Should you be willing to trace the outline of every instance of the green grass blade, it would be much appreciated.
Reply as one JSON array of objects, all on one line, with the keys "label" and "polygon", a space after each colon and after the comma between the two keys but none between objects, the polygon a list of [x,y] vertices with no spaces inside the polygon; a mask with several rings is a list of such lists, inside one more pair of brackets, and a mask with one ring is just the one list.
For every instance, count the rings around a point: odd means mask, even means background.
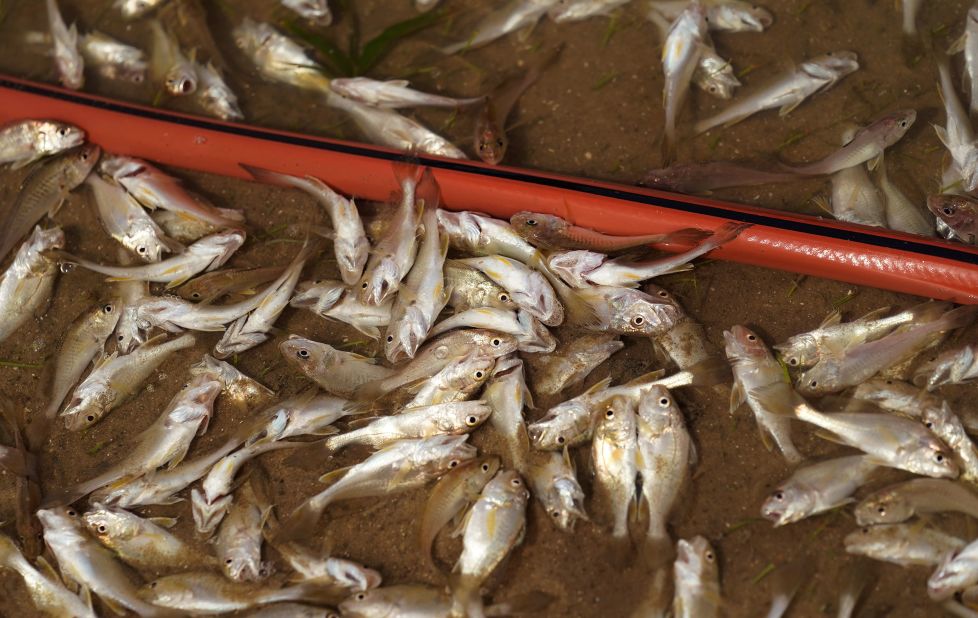
[{"label": "green grass blade", "polygon": [[343,51],[323,35],[307,30],[299,25],[293,20],[288,20],[284,25],[289,32],[318,51],[321,60],[328,73],[334,76],[355,76],[355,64],[348,54]]},{"label": "green grass blade", "polygon": [[363,47],[357,59],[357,70],[360,75],[365,74],[375,67],[386,54],[400,41],[429,27],[446,17],[447,13],[443,11],[435,10],[392,25],[384,30],[381,34],[367,42]]}]

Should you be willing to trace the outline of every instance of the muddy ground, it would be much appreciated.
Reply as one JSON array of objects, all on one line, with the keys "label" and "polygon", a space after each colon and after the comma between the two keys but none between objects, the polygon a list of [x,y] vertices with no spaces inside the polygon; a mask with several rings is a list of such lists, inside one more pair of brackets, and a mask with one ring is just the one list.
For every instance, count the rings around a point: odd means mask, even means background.
[{"label": "muddy ground", "polygon": [[[613,17],[560,26],[545,21],[522,42],[516,35],[458,57],[442,58],[436,47],[467,36],[489,2],[445,0],[455,16],[399,45],[370,75],[387,78],[408,77],[420,88],[464,96],[481,94],[558,42],[566,44],[558,61],[525,96],[514,114],[508,163],[629,183],[660,164],[662,82],[658,38],[637,3]],[[784,118],[770,111],[726,130],[681,141],[680,161],[723,159],[806,161],[831,152],[848,122],[865,123],[887,110],[911,107],[918,111],[918,123],[887,156],[892,178],[915,200],[936,189],[943,151],[929,124],[944,122],[937,91],[935,61],[963,27],[966,1],[927,2],[919,18],[920,38],[907,41],[900,32],[900,13],[894,1],[782,0],[768,3],[776,23],[764,34],[715,34],[719,53],[731,58],[748,90],[806,57],[846,48],[859,53],[861,70]],[[808,573],[790,616],[835,616],[838,596],[854,568],[871,579],[859,616],[934,616],[941,612],[926,599],[927,568],[904,569],[847,557],[841,539],[856,526],[847,508],[775,530],[758,516],[765,495],[791,471],[778,454],[765,451],[747,409],[728,415],[727,402],[711,391],[679,392],[701,458],[670,523],[675,537],[707,536],[720,555],[725,614],[734,618],[765,613],[776,575],[786,562],[804,555]],[[650,575],[629,550],[610,545],[600,508],[571,534],[558,532],[535,501],[530,510],[526,540],[489,582],[489,597],[501,602],[538,589],[554,595],[547,616],[627,616],[648,589]],[[722,330],[736,323],[751,324],[771,343],[815,326],[837,306],[851,319],[881,306],[906,307],[921,299],[776,271],[708,261],[689,274],[674,275],[662,281],[703,325],[712,344],[722,346]],[[427,491],[415,491],[389,499],[352,501],[335,506],[308,541],[382,571],[386,583],[443,583],[443,575],[424,566],[416,546],[417,524]],[[196,348],[171,356],[141,394],[85,433],[56,432],[40,455],[46,489],[88,478],[123,456],[183,383],[187,370],[218,338],[201,334]],[[262,125],[356,139],[355,129],[309,94],[263,81],[230,42],[230,27],[243,16],[278,21],[287,16],[274,2],[207,2],[208,21],[248,120]],[[62,332],[83,311],[113,292],[101,276],[77,269],[60,277],[49,310],[0,346],[0,392],[31,413],[46,403],[46,373]],[[298,227],[324,220],[317,205],[298,193],[179,170],[173,170],[218,205],[245,209],[251,238],[229,263],[230,267],[285,263],[298,246]],[[276,346],[290,332],[371,355],[377,350],[356,331],[289,308],[278,321],[279,335],[236,359],[236,365],[285,397],[308,387],[310,383],[282,361]],[[54,82],[50,60],[22,42],[23,32],[46,28],[40,1],[0,2],[0,71]],[[270,478],[281,515],[317,490],[319,474],[361,459],[365,452],[352,450],[324,464],[280,453],[266,454],[252,467]],[[66,230],[68,248],[82,255],[112,261],[117,249],[99,226],[87,190],[74,192],[54,220]],[[122,24],[109,0],[61,0],[66,19],[137,44],[148,39],[145,24]],[[720,196],[763,206],[818,213],[810,198],[827,187],[821,180],[725,192]],[[587,384],[608,375],[623,381],[658,366],[646,341],[630,340],[626,349],[593,374]],[[409,0],[361,0],[356,3],[363,40],[414,12]],[[186,102],[159,100],[153,86],[119,85],[90,76],[87,89],[122,98],[193,110]],[[213,448],[248,415],[220,403],[208,433],[195,442],[190,458]],[[417,117],[468,149],[472,118],[427,110]],[[0,572],[0,616],[32,616],[31,607],[16,578]],[[814,460],[845,452],[799,425],[795,431],[799,447]],[[679,125],[684,128],[724,105],[694,92]],[[179,516],[178,535],[195,540],[188,502],[143,512]],[[976,531],[963,517],[935,517],[936,525],[969,539]],[[11,478],[0,472],[0,522],[12,518]],[[24,172],[0,174],[1,201],[11,202]],[[961,410],[974,409],[974,388],[960,387],[945,392]],[[328,32],[337,41],[347,41],[353,20],[343,9]],[[436,546],[439,559],[450,565],[459,550],[458,542],[443,535]],[[331,264],[323,260],[307,269],[304,279],[331,274]],[[487,429],[480,429],[472,440],[491,451],[497,447]],[[576,454],[583,485],[590,487],[585,451]],[[904,477],[888,470],[870,489]],[[975,341],[978,331],[973,326],[958,339]]]}]

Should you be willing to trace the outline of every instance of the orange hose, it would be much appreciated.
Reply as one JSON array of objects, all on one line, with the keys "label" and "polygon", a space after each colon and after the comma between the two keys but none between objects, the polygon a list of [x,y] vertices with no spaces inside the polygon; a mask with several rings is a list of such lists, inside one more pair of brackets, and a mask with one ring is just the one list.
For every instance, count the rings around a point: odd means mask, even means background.
[{"label": "orange hose", "polygon": [[[847,223],[635,187],[535,171],[423,156],[420,162],[431,167],[442,191],[443,205],[452,210],[474,210],[505,218],[523,210],[560,215],[576,224],[612,234],[653,234],[691,227],[713,230],[731,219],[754,224],[735,240],[711,253],[712,257],[968,304],[978,304],[978,248]],[[239,178],[250,178],[239,166],[240,162],[290,174],[317,176],[339,191],[365,199],[384,201],[397,187],[390,162],[402,159],[404,154],[373,146],[230,123],[117,101],[0,75],[0,122],[26,118],[52,118],[76,124],[107,151],[139,157],[166,164]]]}]

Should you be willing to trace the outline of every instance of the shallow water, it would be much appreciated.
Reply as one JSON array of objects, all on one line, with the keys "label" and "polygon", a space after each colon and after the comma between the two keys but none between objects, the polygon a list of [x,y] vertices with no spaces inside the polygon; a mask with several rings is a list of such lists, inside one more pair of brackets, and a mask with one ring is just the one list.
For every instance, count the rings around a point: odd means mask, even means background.
[{"label": "shallow water", "polygon": [[[631,183],[660,163],[661,97],[658,38],[636,3],[613,20],[598,18],[578,24],[541,23],[523,43],[513,36],[458,58],[442,58],[434,47],[468,36],[468,24],[485,11],[485,1],[445,0],[457,16],[400,45],[371,75],[377,77],[410,77],[417,87],[462,96],[480,94],[560,41],[566,44],[559,60],[525,96],[514,114],[508,163]],[[887,110],[917,108],[918,123],[887,156],[891,177],[916,200],[936,189],[943,151],[929,124],[944,122],[933,61],[960,31],[967,2],[944,1],[927,4],[919,17],[920,41],[908,43],[900,33],[900,14],[893,2],[780,0],[767,5],[775,14],[775,25],[763,34],[714,34],[719,53],[732,59],[748,90],[804,58],[839,48],[858,52],[862,69],[783,119],[768,111],[727,130],[681,141],[680,161],[719,159],[806,161],[832,152],[847,122],[865,123]],[[704,534],[718,548],[726,616],[755,616],[767,610],[773,570],[802,555],[811,568],[790,616],[834,615],[840,590],[848,580],[843,568],[855,564],[873,574],[859,616],[928,616],[940,613],[926,598],[927,569],[877,564],[847,556],[840,540],[856,526],[845,508],[776,530],[759,518],[759,506],[772,487],[791,472],[779,455],[765,451],[746,408],[729,416],[726,400],[709,390],[678,392],[699,452],[699,464],[670,522],[674,538]],[[501,602],[538,589],[555,596],[547,616],[625,616],[649,586],[650,573],[631,552],[611,545],[599,509],[571,535],[557,532],[535,500],[530,509],[526,540],[488,583],[490,599]],[[848,319],[885,305],[904,308],[920,299],[777,271],[706,261],[691,274],[674,275],[661,281],[705,327],[710,341],[722,349],[722,330],[736,323],[751,323],[769,343],[817,325],[839,302]],[[386,500],[358,500],[335,505],[309,541],[381,571],[387,584],[443,581],[441,574],[424,567],[416,547],[417,526],[427,491],[416,491]],[[170,357],[144,392],[83,434],[57,431],[40,455],[46,490],[84,479],[124,456],[138,433],[151,423],[184,381],[185,368],[213,345],[218,336],[200,334],[196,348]],[[229,77],[249,121],[268,126],[356,139],[355,129],[309,94],[262,81],[230,42],[229,29],[242,15],[277,20],[286,15],[271,2],[208,3],[210,25],[230,68]],[[218,205],[246,210],[251,240],[228,263],[233,267],[288,263],[302,226],[324,222],[314,201],[295,192],[175,170]],[[0,360],[44,365],[44,369],[0,366],[0,391],[32,412],[45,404],[46,370],[65,326],[112,290],[98,275],[78,269],[60,276],[49,311],[0,347]],[[290,332],[372,355],[377,349],[352,329],[325,322],[307,312],[287,309],[277,324],[281,334],[237,359],[236,365],[285,397],[310,384],[282,361],[276,346]],[[21,33],[46,28],[39,2],[7,0],[0,29],[0,71],[53,82],[50,60],[22,47]],[[251,466],[271,479],[280,516],[319,489],[316,478],[325,471],[358,461],[366,453],[350,449],[324,465],[310,456],[301,466],[285,452],[267,454]],[[87,190],[74,192],[54,220],[66,230],[68,248],[82,255],[114,262],[117,247],[98,225]],[[63,0],[64,17],[131,43],[147,40],[144,24],[122,25],[107,1]],[[818,214],[809,199],[827,184],[813,180],[789,185],[722,192],[721,196],[743,202]],[[633,339],[623,351],[592,374],[587,384],[609,375],[623,381],[661,365],[647,342]],[[363,40],[414,12],[408,0],[358,1]],[[195,441],[190,458],[216,447],[247,415],[221,403],[207,434]],[[473,119],[427,110],[418,117],[468,149]],[[33,615],[16,578],[0,572],[0,616]],[[140,102],[154,101],[155,89],[109,83],[90,75],[89,90]],[[812,459],[843,454],[843,450],[796,425],[798,447]],[[695,91],[680,123],[681,130],[723,105]],[[146,514],[180,516],[176,532],[187,540],[195,538],[188,503],[145,510]],[[975,536],[973,521],[948,516],[935,518],[936,525],[964,537]],[[12,518],[12,479],[0,471],[0,522]],[[11,201],[24,172],[4,172],[0,178],[1,201]],[[449,565],[460,550],[458,541],[441,535],[435,554]],[[974,409],[973,387],[946,390],[959,409]],[[580,480],[590,496],[587,448],[576,453]],[[341,13],[334,40],[346,41],[353,20]],[[472,439],[478,446],[494,450],[490,429],[480,429]],[[333,274],[324,259],[306,271],[304,279]],[[904,477],[901,472],[887,471],[870,488]],[[974,342],[978,332],[973,326],[957,339]],[[539,401],[530,418],[540,415],[553,401]],[[163,104],[190,110],[183,100]],[[282,221],[299,225],[281,231]]]}]

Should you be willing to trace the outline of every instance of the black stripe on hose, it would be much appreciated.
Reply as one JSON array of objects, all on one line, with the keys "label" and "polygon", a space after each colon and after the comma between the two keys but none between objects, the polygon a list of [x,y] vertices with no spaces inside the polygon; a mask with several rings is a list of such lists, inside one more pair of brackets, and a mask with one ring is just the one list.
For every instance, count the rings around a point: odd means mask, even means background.
[{"label": "black stripe on hose", "polygon": [[[595,186],[567,179],[548,178],[510,169],[476,167],[463,161],[431,159],[422,156],[416,158],[429,167],[515,181],[627,201],[695,214],[723,218],[790,231],[957,261],[967,264],[978,264],[978,256],[965,250],[904,239],[891,238],[861,231],[841,229],[807,221],[782,219],[762,214],[729,210],[723,207],[688,202],[677,199],[650,196],[626,190]],[[309,137],[278,134],[254,127],[220,124],[204,118],[183,117],[160,110],[135,107],[122,102],[95,100],[81,94],[51,89],[39,84],[29,84],[12,81],[0,76],[0,87],[16,90],[94,108],[223,133],[388,161],[404,161],[404,156],[398,153],[380,152],[350,143],[332,143]]]}]

